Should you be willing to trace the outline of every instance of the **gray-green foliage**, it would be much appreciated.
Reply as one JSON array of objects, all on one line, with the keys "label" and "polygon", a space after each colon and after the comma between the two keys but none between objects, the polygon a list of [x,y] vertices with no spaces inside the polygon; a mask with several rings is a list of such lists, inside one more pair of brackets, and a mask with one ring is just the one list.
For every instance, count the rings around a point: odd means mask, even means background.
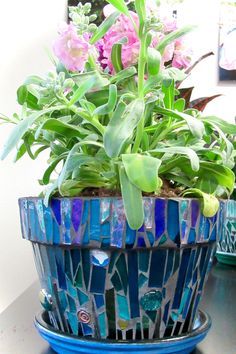
[{"label": "gray-green foliage", "polygon": [[[137,229],[142,225],[144,216],[142,204],[142,192],[159,194],[164,180],[169,181],[188,195],[194,195],[204,200],[203,212],[208,216],[212,216],[216,211],[218,203],[215,197],[226,197],[232,193],[234,186],[234,149],[230,140],[231,136],[236,134],[236,126],[225,122],[219,118],[205,116],[195,109],[187,109],[185,100],[180,98],[175,80],[183,80],[184,73],[174,68],[160,68],[160,51],[146,48],[149,31],[146,27],[145,12],[143,8],[145,1],[135,2],[140,18],[140,60],[137,66],[124,69],[120,67],[120,50],[114,53],[113,64],[116,69],[115,75],[110,75],[88,63],[86,73],[70,73],[61,65],[57,65],[57,73],[51,74],[45,79],[33,75],[18,89],[18,101],[23,107],[21,116],[14,115],[13,119],[3,118],[3,122],[11,122],[16,125],[2,152],[2,158],[6,157],[13,148],[17,148],[16,160],[27,154],[34,160],[44,149],[49,151],[49,165],[42,175],[41,185],[48,186],[45,198],[47,201],[51,194],[59,192],[61,196],[77,196],[87,188],[103,188],[116,192],[121,190],[129,223],[132,228]],[[103,24],[96,32],[94,42],[109,29],[116,17],[108,24]],[[124,0],[112,0],[111,3],[124,14],[128,12]],[[161,52],[171,40],[161,42]],[[59,172],[58,180],[53,174],[57,168]]]}]

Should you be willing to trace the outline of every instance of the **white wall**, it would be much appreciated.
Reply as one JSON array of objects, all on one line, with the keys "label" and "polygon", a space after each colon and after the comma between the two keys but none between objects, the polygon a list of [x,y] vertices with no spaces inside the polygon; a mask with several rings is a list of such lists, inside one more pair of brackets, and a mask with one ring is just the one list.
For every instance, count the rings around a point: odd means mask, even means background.
[{"label": "white wall", "polygon": [[[0,112],[10,114],[17,110],[15,94],[17,88],[24,80],[26,76],[33,74],[41,74],[49,70],[51,66],[44,49],[46,47],[50,48],[52,41],[56,34],[57,24],[65,17],[66,0],[43,0],[39,1],[27,0],[6,2],[0,1],[0,46],[1,50],[0,61]],[[30,246],[27,242],[20,239],[20,230],[18,216],[17,198],[21,196],[37,195],[40,189],[37,184],[37,179],[41,177],[41,172],[45,162],[41,160],[36,163],[26,160],[13,165],[12,158],[0,163],[0,240],[1,244],[0,251],[0,312],[16,298],[36,277]],[[217,80],[217,57],[215,56],[201,63],[184,85],[195,84],[195,97],[211,95],[222,92],[225,96],[210,104],[206,113],[216,114],[232,121],[236,113],[236,93],[235,84],[230,86],[226,84],[219,86]],[[201,26],[196,33],[193,45],[197,48],[196,56],[203,54],[211,50],[217,52],[218,28],[218,0],[186,0],[183,22],[190,23],[197,23]],[[10,127],[0,126],[0,147],[4,141]]]},{"label": "white wall", "polygon": [[212,51],[216,54],[201,62],[192,72],[191,76],[184,82],[184,86],[187,87],[195,86],[193,98],[203,97],[218,94],[222,94],[222,97],[218,98],[210,103],[205,111],[205,114],[213,114],[226,120],[233,122],[236,115],[236,82],[219,83],[217,69],[218,51],[219,9],[220,0],[185,0],[184,5],[182,5],[183,13],[182,11],[181,22],[187,24],[194,24],[198,26],[196,31],[190,36],[195,53],[196,60],[200,56]]},{"label": "white wall", "polygon": [[[50,48],[56,35],[58,24],[66,18],[66,0],[22,0],[20,1],[0,1],[0,108],[0,112],[9,115],[17,111],[16,96],[16,90],[29,75],[34,74],[39,75],[51,70],[52,66],[46,52],[46,48]],[[0,163],[0,289],[0,312],[7,306],[37,278],[33,262],[30,244],[26,241],[21,240],[18,212],[17,198],[21,196],[37,195],[40,190],[36,180],[42,176],[42,167],[46,162],[41,160],[34,164],[29,158],[14,165],[12,163],[13,155],[5,161]],[[9,126],[0,126],[0,148],[1,148],[10,130]]]}]

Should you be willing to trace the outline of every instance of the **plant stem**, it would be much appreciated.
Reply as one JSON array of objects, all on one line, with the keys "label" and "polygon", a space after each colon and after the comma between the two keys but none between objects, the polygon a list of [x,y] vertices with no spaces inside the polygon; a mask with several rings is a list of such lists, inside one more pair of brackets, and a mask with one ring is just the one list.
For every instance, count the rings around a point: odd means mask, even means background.
[{"label": "plant stem", "polygon": [[94,126],[101,134],[103,136],[105,132],[105,128],[99,121],[92,118],[91,116],[74,105],[73,105],[69,107],[70,110],[74,112],[74,113],[79,115],[84,119]]},{"label": "plant stem", "polygon": [[[145,32],[141,37],[140,40],[140,53],[138,67],[138,95],[140,99],[144,99],[144,85],[145,79],[144,81],[146,63],[147,57],[147,53],[146,42],[147,36]],[[145,111],[138,125],[137,130],[135,142],[132,151],[134,152],[132,153],[137,153],[142,139],[144,129],[145,119]]]}]

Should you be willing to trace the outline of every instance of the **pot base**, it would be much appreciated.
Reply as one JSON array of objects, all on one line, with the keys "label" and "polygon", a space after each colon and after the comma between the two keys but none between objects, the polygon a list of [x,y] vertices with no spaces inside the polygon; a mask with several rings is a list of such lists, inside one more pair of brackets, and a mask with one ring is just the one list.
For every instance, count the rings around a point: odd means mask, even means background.
[{"label": "pot base", "polygon": [[226,265],[236,266],[236,253],[219,252],[217,252],[216,256],[219,263],[228,264]]},{"label": "pot base", "polygon": [[184,335],[156,340],[132,341],[124,341],[98,340],[84,337],[82,338],[76,337],[72,335],[66,335],[59,331],[55,330],[52,326],[47,323],[48,319],[47,312],[45,311],[38,314],[35,319],[35,325],[40,334],[50,345],[57,354],[69,354],[86,353],[91,354],[112,353],[116,354],[125,353],[142,353],[165,354],[190,354],[194,349],[206,336],[211,326],[211,320],[208,314],[202,311],[199,312],[192,331]]}]

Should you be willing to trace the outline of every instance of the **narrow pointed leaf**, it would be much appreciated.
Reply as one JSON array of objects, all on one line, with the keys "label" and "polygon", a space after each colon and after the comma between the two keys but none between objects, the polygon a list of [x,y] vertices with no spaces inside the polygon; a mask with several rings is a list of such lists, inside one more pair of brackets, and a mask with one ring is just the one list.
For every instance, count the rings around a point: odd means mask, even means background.
[{"label": "narrow pointed leaf", "polygon": [[[70,124],[68,124],[58,120],[58,119],[51,118],[46,121],[41,125],[40,130],[45,130],[57,133],[68,138],[79,137],[81,138],[84,137],[84,133],[83,135],[77,126],[74,126]],[[37,135],[39,135],[39,133],[41,132],[37,131]]]},{"label": "narrow pointed leaf", "polygon": [[116,83],[116,84],[123,80],[127,79],[133,76],[137,73],[137,71],[135,67],[129,67],[121,71],[115,75],[111,77],[110,82],[112,83]]},{"label": "narrow pointed leaf", "polygon": [[81,84],[74,93],[71,99],[70,100],[68,105],[69,107],[77,103],[80,99],[84,97],[87,92],[91,90],[94,85],[96,81],[96,77],[95,76],[91,76],[91,77]]},{"label": "narrow pointed leaf", "polygon": [[107,0],[107,2],[108,2],[116,8],[117,10],[126,15],[129,16],[129,11],[127,6],[124,0]]},{"label": "narrow pointed leaf", "polygon": [[105,115],[110,113],[114,111],[117,101],[117,86],[112,84],[109,88],[109,95],[108,102],[105,104],[99,107],[94,110],[93,115]]},{"label": "narrow pointed leaf", "polygon": [[53,107],[33,113],[33,114],[23,120],[17,125],[16,125],[11,134],[5,145],[0,157],[3,160],[17,144],[24,135],[37,119],[46,114],[58,110],[62,110],[67,107],[65,106],[60,106],[56,107]]},{"label": "narrow pointed leaf", "polygon": [[107,18],[106,19],[97,29],[91,38],[90,41],[91,44],[94,44],[100,40],[108,31],[116,21],[120,14],[119,12],[114,12]]},{"label": "narrow pointed leaf", "polygon": [[212,101],[217,98],[221,96],[221,94],[219,94],[209,97],[203,97],[195,100],[189,103],[189,108],[197,109],[199,111],[203,112],[207,105]]},{"label": "narrow pointed leaf", "polygon": [[175,155],[185,155],[189,158],[193,171],[198,171],[200,167],[199,160],[199,158],[196,152],[190,148],[186,147],[180,147],[177,146],[173,147],[164,147],[156,148],[155,150],[151,150],[153,151],[163,153],[167,153]]}]

